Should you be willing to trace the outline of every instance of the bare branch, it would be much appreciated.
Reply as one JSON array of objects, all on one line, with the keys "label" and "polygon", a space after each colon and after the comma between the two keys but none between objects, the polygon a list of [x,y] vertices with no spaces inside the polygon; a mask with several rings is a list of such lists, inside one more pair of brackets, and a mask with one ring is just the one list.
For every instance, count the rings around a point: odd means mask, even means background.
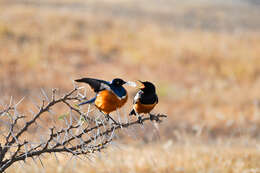
[{"label": "bare branch", "polygon": [[[89,106],[86,113],[72,104],[76,101],[81,101],[85,95],[81,94],[76,86],[75,88],[66,94],[60,97],[57,96],[56,89],[53,89],[51,99],[49,99],[43,88],[41,91],[44,98],[40,106],[36,105],[39,108],[37,113],[32,112],[32,117],[27,120],[24,115],[22,115],[18,112],[16,107],[20,104],[23,99],[14,106],[12,106],[12,100],[9,106],[0,112],[1,119],[6,113],[10,122],[7,123],[9,130],[4,134],[5,140],[4,145],[0,143],[0,172],[3,172],[15,162],[25,161],[29,158],[32,158],[36,164],[35,158],[38,158],[43,168],[43,163],[40,157],[47,153],[54,154],[58,161],[56,153],[68,153],[79,158],[79,154],[89,159],[92,153],[99,152],[108,146],[112,142],[117,131],[129,128],[132,126],[140,124],[138,120],[130,122],[125,115],[125,123],[122,123],[121,118],[119,124],[110,124],[101,113],[97,114],[92,113]],[[47,136],[41,136],[40,140],[34,139],[30,139],[27,135],[32,127],[43,128],[40,124],[41,117],[52,116],[53,119],[55,115],[50,110],[60,103],[64,108],[69,109],[69,113],[65,113],[61,118],[64,122],[60,127],[58,126],[47,127],[47,131],[49,129]],[[153,119],[149,118],[143,118],[142,122],[153,120],[160,123],[161,119],[166,117],[166,115],[157,114],[159,115],[152,115]],[[120,118],[119,111],[116,116]],[[20,121],[21,119],[25,120],[24,122]],[[53,124],[57,124],[55,120]]]}]

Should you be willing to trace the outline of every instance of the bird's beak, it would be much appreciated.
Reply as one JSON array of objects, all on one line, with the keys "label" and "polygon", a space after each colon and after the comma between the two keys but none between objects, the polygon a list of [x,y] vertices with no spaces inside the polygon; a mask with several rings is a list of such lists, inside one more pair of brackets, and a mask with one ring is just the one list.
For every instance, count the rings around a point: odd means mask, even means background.
[{"label": "bird's beak", "polygon": [[141,89],[145,88],[145,87],[142,81],[140,80],[138,80],[138,88]]},{"label": "bird's beak", "polygon": [[136,83],[132,81],[129,81],[124,84],[132,87],[136,87],[138,85]]}]

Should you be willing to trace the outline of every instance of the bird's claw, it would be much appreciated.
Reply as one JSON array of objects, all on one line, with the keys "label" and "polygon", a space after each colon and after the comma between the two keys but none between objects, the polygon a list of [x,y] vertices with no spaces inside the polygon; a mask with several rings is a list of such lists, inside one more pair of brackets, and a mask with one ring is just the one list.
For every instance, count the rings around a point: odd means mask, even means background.
[{"label": "bird's claw", "polygon": [[155,120],[155,121],[160,123],[161,121],[158,116],[151,114],[150,115],[150,119],[151,121]]},{"label": "bird's claw", "polygon": [[119,123],[112,118],[111,116],[107,115],[105,116],[106,120],[106,121],[110,121],[108,120],[111,119],[115,125],[120,125],[120,123]]},{"label": "bird's claw", "polygon": [[138,117],[138,122],[141,124],[143,124],[143,120],[141,116]]}]

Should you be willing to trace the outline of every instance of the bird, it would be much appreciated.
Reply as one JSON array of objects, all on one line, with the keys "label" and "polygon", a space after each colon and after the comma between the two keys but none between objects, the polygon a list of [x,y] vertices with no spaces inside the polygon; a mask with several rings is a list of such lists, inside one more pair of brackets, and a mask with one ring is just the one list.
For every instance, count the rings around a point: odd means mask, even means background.
[{"label": "bird", "polygon": [[154,84],[148,81],[143,82],[139,80],[139,81],[141,84],[140,90],[137,93],[134,98],[133,103],[133,108],[131,112],[129,113],[130,117],[132,115],[136,115],[138,116],[138,120],[142,125],[142,117],[139,115],[143,113],[146,114],[148,113],[150,116],[150,120],[157,120],[155,116],[156,115],[154,115],[150,113],[153,108],[158,104],[158,97],[156,93],[156,89]]},{"label": "bird", "polygon": [[83,102],[78,105],[79,106],[86,104],[89,104],[94,103],[97,108],[103,113],[104,113],[107,120],[111,119],[115,124],[118,124],[109,114],[119,108],[123,106],[126,102],[128,98],[128,95],[126,89],[122,85],[126,84],[130,86],[136,86],[135,82],[126,82],[122,79],[118,78],[113,79],[111,82],[103,80],[92,78],[80,78],[82,79],[78,79],[74,80],[77,82],[81,82],[89,84],[96,94],[92,99]]}]

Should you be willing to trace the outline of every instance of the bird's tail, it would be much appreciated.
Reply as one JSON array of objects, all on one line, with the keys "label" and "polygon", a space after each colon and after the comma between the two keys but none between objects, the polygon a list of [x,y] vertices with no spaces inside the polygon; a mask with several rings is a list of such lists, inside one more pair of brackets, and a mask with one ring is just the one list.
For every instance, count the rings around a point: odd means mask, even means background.
[{"label": "bird's tail", "polygon": [[96,97],[95,97],[91,99],[83,102],[77,105],[80,106],[86,104],[90,104],[95,102]]},{"label": "bird's tail", "polygon": [[134,109],[129,113],[130,117],[132,115],[136,115],[136,113]]},{"label": "bird's tail", "polygon": [[94,79],[86,78],[80,78],[82,79],[77,79],[74,81],[79,82],[83,82],[88,83]]}]

